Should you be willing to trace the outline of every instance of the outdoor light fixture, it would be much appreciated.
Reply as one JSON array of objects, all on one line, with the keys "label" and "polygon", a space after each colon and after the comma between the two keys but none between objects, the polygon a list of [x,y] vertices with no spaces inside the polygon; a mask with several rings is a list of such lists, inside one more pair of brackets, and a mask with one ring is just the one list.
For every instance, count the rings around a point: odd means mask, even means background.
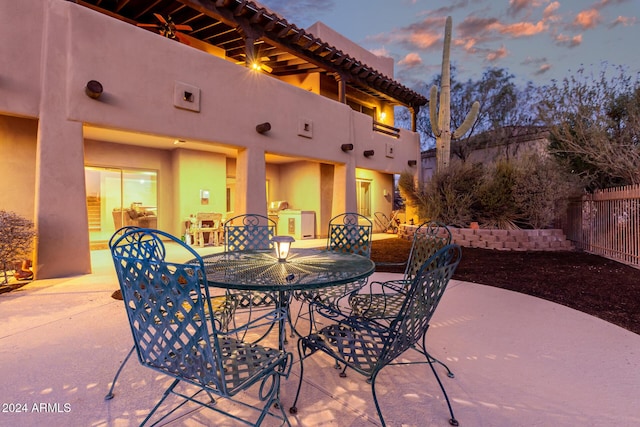
[{"label": "outdoor light fixture", "polygon": [[271,130],[271,124],[268,122],[263,122],[265,123],[258,124],[256,127],[256,132],[260,133],[258,134],[263,134]]},{"label": "outdoor light fixture", "polygon": [[374,150],[365,150],[363,154],[364,154],[365,157],[369,158],[373,156],[374,154]]},{"label": "outdoor light fixture", "polygon": [[351,151],[353,150],[354,146],[353,144],[342,144],[341,147],[342,151],[346,152]]},{"label": "outdoor light fixture", "polygon": [[291,244],[295,239],[291,236],[284,235],[282,236],[275,236],[270,240],[274,243],[274,247],[276,252],[276,256],[279,262],[286,262],[289,252]]},{"label": "outdoor light fixture", "polygon": [[417,161],[415,160],[410,160],[406,163],[408,163],[408,166],[412,167],[417,165]]},{"label": "outdoor light fixture", "polygon": [[98,99],[101,95],[103,91],[103,87],[101,83],[95,80],[91,80],[86,84],[85,89],[85,91],[86,95],[93,99]]}]

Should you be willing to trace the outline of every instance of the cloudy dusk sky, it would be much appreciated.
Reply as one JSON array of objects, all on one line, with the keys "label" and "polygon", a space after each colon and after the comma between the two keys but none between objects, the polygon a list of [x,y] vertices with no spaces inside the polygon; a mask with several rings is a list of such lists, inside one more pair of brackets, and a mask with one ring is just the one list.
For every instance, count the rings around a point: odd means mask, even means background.
[{"label": "cloudy dusk sky", "polygon": [[451,61],[456,65],[460,79],[478,79],[484,70],[491,67],[505,68],[515,76],[518,83],[533,82],[537,85],[549,84],[552,79],[561,80],[582,66],[597,73],[602,69],[601,63],[617,66],[626,66],[629,74],[640,73],[640,0],[330,0],[257,0],[262,4],[301,28],[306,28],[317,21],[321,21],[343,35],[374,53],[392,57],[395,61],[395,78],[410,87],[421,86],[440,73],[445,18],[449,15],[453,18]]}]

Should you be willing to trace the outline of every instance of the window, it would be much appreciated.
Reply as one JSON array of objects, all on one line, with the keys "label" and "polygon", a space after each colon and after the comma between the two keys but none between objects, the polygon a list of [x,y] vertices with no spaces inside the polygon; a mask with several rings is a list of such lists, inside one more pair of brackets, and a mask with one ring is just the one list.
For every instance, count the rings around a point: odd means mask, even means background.
[{"label": "window", "polygon": [[157,172],[145,170],[129,170],[114,168],[103,168],[86,166],[85,171],[86,194],[90,237],[91,242],[106,242],[116,230],[125,225],[136,225],[148,228],[157,228]]},{"label": "window", "polygon": [[374,122],[375,121],[377,120],[376,115],[376,111],[375,107],[373,108],[365,106],[355,101],[348,99],[347,101],[347,105],[348,105],[354,110],[369,116],[373,118]]},{"label": "window", "polygon": [[367,180],[360,180],[356,179],[357,191],[357,212],[362,215],[368,217],[372,217],[371,210],[371,181]]}]

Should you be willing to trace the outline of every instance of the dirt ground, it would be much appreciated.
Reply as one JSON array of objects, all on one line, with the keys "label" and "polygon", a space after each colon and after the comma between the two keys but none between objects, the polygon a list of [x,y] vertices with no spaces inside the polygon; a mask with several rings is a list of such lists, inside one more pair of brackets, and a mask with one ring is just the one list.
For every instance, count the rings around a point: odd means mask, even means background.
[{"label": "dirt ground", "polygon": [[[567,306],[595,316],[624,328],[640,335],[640,270],[599,256],[577,251],[543,252],[534,251],[528,252],[502,251],[473,248],[463,248],[461,261],[454,275],[454,279],[494,286],[535,296]],[[373,242],[371,259],[380,262],[401,262],[406,260],[412,243],[402,239],[386,239]],[[390,271],[403,272],[403,268],[379,267],[377,271]]]}]

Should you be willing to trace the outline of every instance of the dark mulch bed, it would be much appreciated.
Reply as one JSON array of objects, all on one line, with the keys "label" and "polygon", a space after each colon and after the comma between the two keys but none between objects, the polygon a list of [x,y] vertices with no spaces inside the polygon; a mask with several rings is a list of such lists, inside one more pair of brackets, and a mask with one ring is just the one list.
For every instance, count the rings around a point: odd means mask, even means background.
[{"label": "dark mulch bed", "polygon": [[[561,304],[603,319],[640,335],[640,270],[599,256],[577,251],[542,252],[534,251],[525,252],[503,251],[473,248],[463,248],[463,257],[454,275],[454,279],[488,285],[528,294]],[[373,241],[371,258],[378,262],[405,262],[412,242],[402,239],[386,239]],[[378,266],[377,271],[404,272],[403,267]]]}]

